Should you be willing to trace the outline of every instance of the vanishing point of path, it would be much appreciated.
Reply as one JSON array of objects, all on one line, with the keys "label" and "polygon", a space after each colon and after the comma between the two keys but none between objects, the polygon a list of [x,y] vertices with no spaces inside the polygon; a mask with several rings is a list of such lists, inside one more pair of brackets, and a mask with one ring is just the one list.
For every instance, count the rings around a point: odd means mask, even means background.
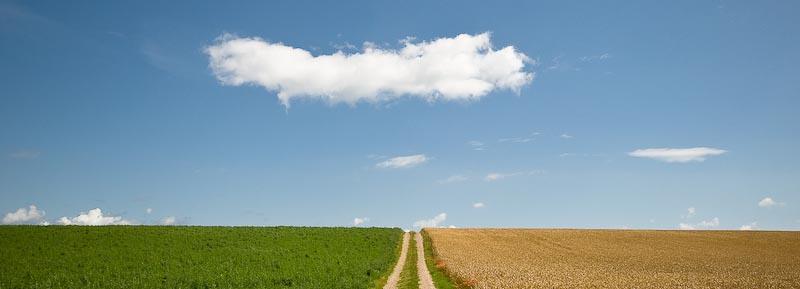
[{"label": "vanishing point of path", "polygon": [[[418,233],[414,234],[415,244],[417,251],[417,258],[416,263],[419,281],[419,289],[435,289],[431,276],[426,265],[425,258],[423,240],[421,234]],[[400,280],[401,273],[406,262],[410,238],[410,233],[404,233],[401,248],[401,252],[398,261],[388,279],[386,284],[382,289],[397,289],[397,285]],[[414,262],[414,260],[409,260],[410,262]]]}]

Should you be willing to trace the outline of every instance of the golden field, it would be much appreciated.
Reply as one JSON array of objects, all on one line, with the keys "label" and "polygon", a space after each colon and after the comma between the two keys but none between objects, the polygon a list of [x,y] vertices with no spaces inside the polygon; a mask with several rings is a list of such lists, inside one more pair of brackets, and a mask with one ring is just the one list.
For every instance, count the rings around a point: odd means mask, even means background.
[{"label": "golden field", "polygon": [[800,232],[738,231],[672,231],[650,230],[582,230],[560,229],[425,229],[432,242],[437,264],[456,280],[473,288],[800,288]]}]

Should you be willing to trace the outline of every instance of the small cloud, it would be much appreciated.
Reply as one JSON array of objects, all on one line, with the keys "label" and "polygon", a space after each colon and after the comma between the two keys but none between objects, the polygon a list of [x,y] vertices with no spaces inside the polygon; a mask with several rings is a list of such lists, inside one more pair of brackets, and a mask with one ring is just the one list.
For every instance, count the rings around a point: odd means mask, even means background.
[{"label": "small cloud", "polygon": [[512,138],[504,138],[498,139],[498,142],[503,143],[507,142],[516,143],[527,143],[532,141],[535,139],[528,137],[523,138],[519,137],[514,137]]},{"label": "small cloud", "polygon": [[414,222],[413,226],[417,228],[432,228],[439,227],[440,224],[445,221],[447,217],[447,213],[441,213],[436,216],[430,219],[423,220],[419,220],[415,222]]},{"label": "small cloud", "polygon": [[39,210],[35,205],[31,205],[27,208],[19,208],[14,212],[10,212],[6,214],[2,220],[2,224],[30,224],[40,222],[44,219],[45,213],[43,210]]},{"label": "small cloud", "polygon": [[629,156],[636,157],[648,158],[670,163],[703,162],[707,157],[720,155],[726,153],[726,150],[704,147],[696,147],[694,148],[658,148],[638,149],[632,152],[628,153]]},{"label": "small cloud", "polygon": [[751,223],[740,226],[739,230],[747,231],[752,230],[758,229],[757,228],[757,222],[751,222]]},{"label": "small cloud", "polygon": [[507,173],[490,173],[485,176],[484,180],[489,182],[496,181],[512,177],[527,175],[536,175],[544,173],[544,171],[538,170],[534,170],[530,171],[526,171]]},{"label": "small cloud", "polygon": [[483,142],[472,140],[474,141],[469,141],[468,143],[472,148],[473,150],[480,151],[486,150],[485,144]]},{"label": "small cloud", "polygon": [[468,178],[464,176],[460,175],[453,175],[446,178],[438,181],[439,184],[446,184],[451,183],[462,182],[468,180]]},{"label": "small cloud", "polygon": [[479,202],[472,204],[472,207],[475,208],[481,208],[485,207],[485,204],[481,202]]},{"label": "small cloud", "polygon": [[682,230],[694,230],[713,229],[719,226],[720,223],[718,218],[714,217],[713,219],[709,220],[705,220],[695,224],[680,223],[678,227]]},{"label": "small cloud", "polygon": [[151,208],[146,208],[146,210],[145,210],[147,214],[151,214],[153,211],[153,209]]},{"label": "small cloud", "polygon": [[72,218],[62,217],[57,221],[58,224],[65,225],[86,225],[90,226],[109,225],[132,225],[135,223],[118,216],[114,216],[104,215],[100,208],[96,208],[86,212],[82,212],[77,216]]},{"label": "small cloud", "polygon": [[35,159],[41,156],[41,152],[40,151],[32,150],[19,150],[7,155],[11,158],[16,159]]},{"label": "small cloud", "polygon": [[369,218],[365,217],[361,218],[357,217],[353,219],[353,226],[358,226],[363,224],[369,221]]},{"label": "small cloud", "polygon": [[402,156],[394,157],[382,162],[376,164],[376,167],[381,168],[410,168],[425,163],[430,159],[423,154],[418,154],[416,155]]},{"label": "small cloud", "polygon": [[176,217],[172,216],[168,216],[168,217],[163,218],[160,223],[167,226],[175,225],[177,224],[177,220]]},{"label": "small cloud", "polygon": [[450,225],[446,228],[452,229],[456,229],[457,227],[453,225]]},{"label": "small cloud", "polygon": [[770,197],[766,197],[764,198],[758,202],[758,205],[759,207],[768,208],[776,206],[784,206],[785,204],[786,203],[778,202],[777,202]]},{"label": "small cloud", "polygon": [[565,139],[569,139],[573,138],[573,136],[565,133],[564,133],[560,135],[560,138]]},{"label": "small cloud", "polygon": [[605,60],[611,58],[611,54],[607,53],[605,53],[598,55],[584,56],[579,59],[580,61],[585,62],[591,62],[601,60]]},{"label": "small cloud", "polygon": [[686,219],[692,218],[696,213],[696,209],[693,207],[689,207],[687,210],[687,213],[688,214],[680,216],[683,218]]}]

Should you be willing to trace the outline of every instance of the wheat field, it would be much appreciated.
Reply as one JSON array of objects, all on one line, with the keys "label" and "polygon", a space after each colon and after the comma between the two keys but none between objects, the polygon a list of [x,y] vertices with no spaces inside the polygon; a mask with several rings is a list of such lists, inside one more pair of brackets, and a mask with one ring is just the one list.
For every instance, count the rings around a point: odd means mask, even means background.
[{"label": "wheat field", "polygon": [[437,266],[442,267],[453,279],[464,287],[481,288],[800,288],[800,232],[734,231],[671,231],[649,230],[581,230],[559,229],[424,229],[432,242]]}]

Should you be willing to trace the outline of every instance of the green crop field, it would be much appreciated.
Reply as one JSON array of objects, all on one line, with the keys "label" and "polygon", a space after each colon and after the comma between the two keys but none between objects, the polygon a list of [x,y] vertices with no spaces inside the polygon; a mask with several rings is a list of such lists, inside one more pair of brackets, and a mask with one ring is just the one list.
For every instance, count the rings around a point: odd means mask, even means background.
[{"label": "green crop field", "polygon": [[64,226],[0,226],[0,289],[21,288],[280,288],[377,288],[396,262],[402,233],[400,229],[376,228],[229,227],[182,227],[126,226],[90,227]]}]

